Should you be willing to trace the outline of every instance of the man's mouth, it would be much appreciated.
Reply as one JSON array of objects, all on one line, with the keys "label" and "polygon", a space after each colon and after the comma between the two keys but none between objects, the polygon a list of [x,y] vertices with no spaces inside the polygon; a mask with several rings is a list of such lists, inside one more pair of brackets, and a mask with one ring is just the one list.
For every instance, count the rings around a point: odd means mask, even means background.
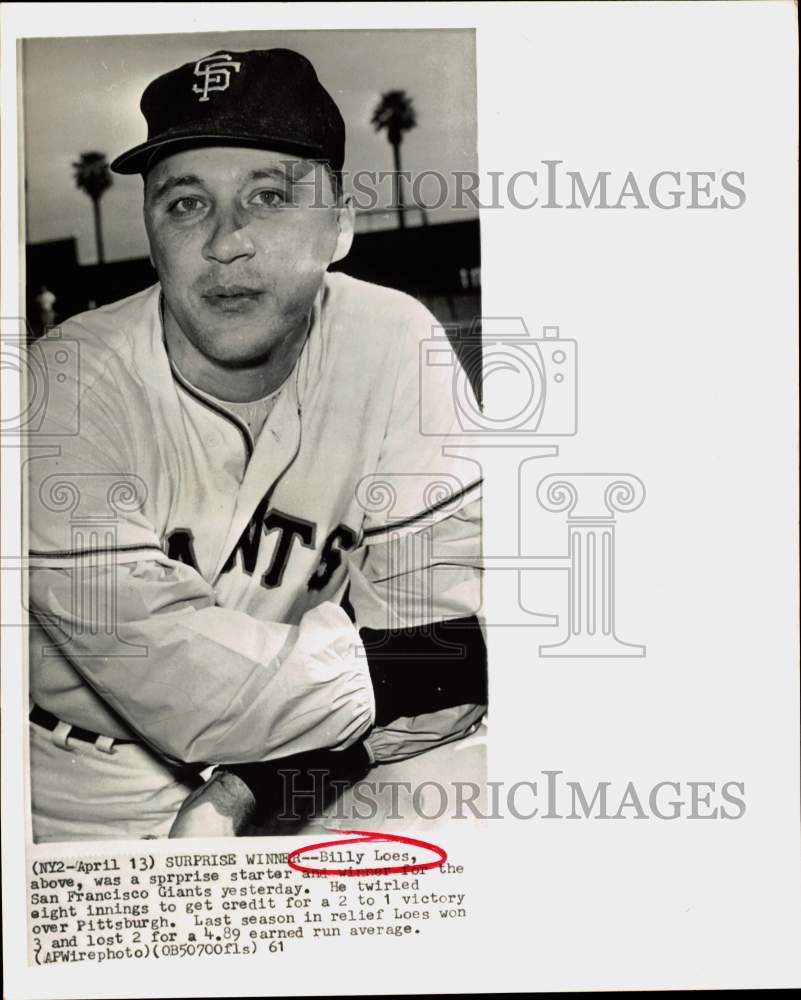
[{"label": "man's mouth", "polygon": [[203,294],[203,298],[210,298],[229,299],[243,297],[254,297],[263,294],[263,289],[254,286],[236,285],[216,285],[206,290]]},{"label": "man's mouth", "polygon": [[252,305],[256,304],[264,293],[264,289],[255,286],[233,285],[220,285],[212,286],[202,293],[202,298],[210,305],[215,308],[227,311],[236,311],[247,308]]}]

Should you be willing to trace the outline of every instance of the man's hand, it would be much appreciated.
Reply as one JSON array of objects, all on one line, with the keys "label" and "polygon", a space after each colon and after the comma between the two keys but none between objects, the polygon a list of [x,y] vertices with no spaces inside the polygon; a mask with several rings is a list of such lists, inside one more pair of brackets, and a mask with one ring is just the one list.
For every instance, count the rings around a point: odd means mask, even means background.
[{"label": "man's hand", "polygon": [[169,838],[198,837],[234,837],[240,835],[251,819],[255,810],[256,801],[248,786],[237,776],[223,769],[217,769],[208,780],[185,800],[170,830]]}]

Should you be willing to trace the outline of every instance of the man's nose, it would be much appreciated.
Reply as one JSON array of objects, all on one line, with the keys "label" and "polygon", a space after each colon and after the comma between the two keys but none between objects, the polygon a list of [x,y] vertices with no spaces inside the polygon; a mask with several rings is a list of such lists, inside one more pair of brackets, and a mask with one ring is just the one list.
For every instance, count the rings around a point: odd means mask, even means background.
[{"label": "man's nose", "polygon": [[203,256],[207,260],[225,264],[231,263],[240,258],[251,258],[255,253],[255,247],[249,235],[246,221],[241,218],[234,209],[216,214],[210,235],[203,249]]}]

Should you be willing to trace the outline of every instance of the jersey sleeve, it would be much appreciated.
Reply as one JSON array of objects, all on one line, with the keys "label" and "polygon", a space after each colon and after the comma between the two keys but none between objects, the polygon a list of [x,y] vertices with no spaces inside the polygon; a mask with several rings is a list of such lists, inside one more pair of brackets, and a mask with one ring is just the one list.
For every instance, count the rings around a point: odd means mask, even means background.
[{"label": "jersey sleeve", "polygon": [[[462,435],[459,406],[478,407],[466,374],[433,316],[420,305],[413,312],[398,357],[397,381],[378,469],[361,490],[368,510],[361,548],[350,555],[348,601],[365,646],[380,712],[375,726],[365,741],[375,763],[399,760],[468,735],[476,729],[487,708],[487,665],[481,606],[481,467],[457,444]],[[397,699],[395,712],[386,706],[381,695],[382,680]]]}]

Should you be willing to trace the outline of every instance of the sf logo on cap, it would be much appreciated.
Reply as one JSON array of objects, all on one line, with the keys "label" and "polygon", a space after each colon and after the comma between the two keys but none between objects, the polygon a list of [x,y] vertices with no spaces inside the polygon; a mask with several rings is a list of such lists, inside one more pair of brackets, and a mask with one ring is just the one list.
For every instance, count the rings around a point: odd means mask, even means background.
[{"label": "sf logo on cap", "polygon": [[201,95],[198,101],[209,101],[209,91],[224,91],[230,86],[231,72],[240,70],[241,64],[233,61],[231,55],[224,53],[218,53],[199,60],[194,67],[194,75],[198,76],[203,78],[203,85],[193,84],[192,91]]}]

